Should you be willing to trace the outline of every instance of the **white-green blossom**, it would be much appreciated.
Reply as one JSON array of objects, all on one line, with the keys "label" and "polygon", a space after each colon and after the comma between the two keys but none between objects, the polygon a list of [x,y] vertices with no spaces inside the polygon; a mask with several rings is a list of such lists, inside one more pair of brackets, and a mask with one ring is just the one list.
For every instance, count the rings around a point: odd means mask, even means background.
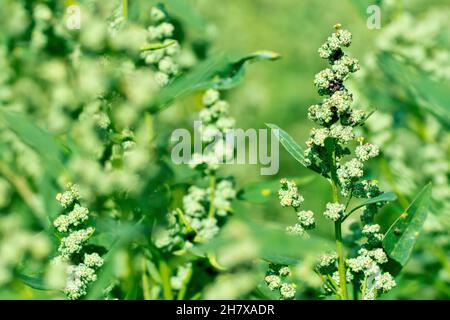
[{"label": "white-green blossom", "polygon": [[53,224],[59,232],[67,232],[71,227],[75,227],[79,225],[88,219],[88,214],[89,212],[87,208],[83,207],[78,204],[75,204],[72,210],[66,215],[61,215],[56,219],[54,220]]},{"label": "white-green blossom", "polygon": [[80,196],[79,193],[78,186],[73,184],[69,184],[68,186],[68,190],[62,193],[58,193],[56,196],[56,200],[65,208],[67,208],[71,206],[74,202],[78,200]]},{"label": "white-green blossom", "polygon": [[338,221],[343,216],[345,208],[345,205],[338,203],[327,203],[326,205],[326,209],[323,214],[324,214],[325,217],[333,221]]},{"label": "white-green blossom", "polygon": [[291,274],[291,271],[289,267],[287,266],[283,266],[285,267],[281,267],[279,270],[280,277],[281,276],[287,276]]},{"label": "white-green blossom", "polygon": [[284,283],[281,285],[280,292],[282,299],[289,300],[294,298],[296,293],[295,285],[286,283]]},{"label": "white-green blossom", "polygon": [[[81,225],[88,219],[89,210],[78,203],[79,199],[79,194],[75,185],[69,185],[69,190],[63,193],[58,194],[57,199],[65,210],[70,210],[68,214],[63,214],[56,218],[53,223],[59,232],[68,234],[61,238],[58,250],[60,256],[54,257],[54,264],[59,261],[68,263],[69,265],[67,270],[68,276],[64,291],[68,299],[79,299],[87,293],[87,285],[97,279],[96,270],[103,265],[103,260],[98,253],[94,252],[89,253],[85,251],[86,244],[96,230],[92,227],[83,228]],[[83,261],[75,265],[79,260],[77,257],[84,252]]]},{"label": "white-green blossom", "polygon": [[396,286],[396,283],[391,274],[387,272],[380,274],[375,277],[374,286],[377,290],[382,290],[383,292],[387,292],[391,290],[392,288]]},{"label": "white-green blossom", "polygon": [[220,96],[218,91],[214,89],[208,89],[205,93],[202,100],[204,105],[206,106],[210,106],[212,105],[219,100]]},{"label": "white-green blossom", "polygon": [[312,211],[308,210],[306,211],[299,211],[297,214],[299,224],[300,224],[306,229],[310,229],[314,228],[315,224],[314,214]]},{"label": "white-green blossom", "polygon": [[316,266],[317,270],[322,274],[329,274],[333,273],[336,269],[336,265],[338,258],[337,254],[333,252],[334,253],[326,253],[320,256],[319,260]]},{"label": "white-green blossom", "polygon": [[91,237],[95,230],[94,228],[88,226],[88,228],[75,231],[71,233],[67,236],[61,239],[61,242],[58,250],[63,258],[69,259],[71,255],[75,253],[79,253],[87,241]]},{"label": "white-green blossom", "polygon": [[371,158],[378,156],[379,152],[379,149],[375,146],[371,144],[364,144],[357,147],[356,146],[355,153],[356,157],[361,161],[366,161],[370,159]]},{"label": "white-green blossom", "polygon": [[269,275],[265,277],[265,280],[268,285],[269,289],[272,290],[272,291],[281,287],[281,279],[279,276],[275,275]]},{"label": "white-green blossom", "polygon": [[339,29],[329,37],[325,43],[320,47],[318,51],[320,56],[325,59],[329,59],[333,57],[342,47],[347,47],[351,44],[352,36],[349,31],[343,29]]},{"label": "white-green blossom", "polygon": [[280,179],[281,187],[278,193],[281,205],[284,207],[288,207],[290,206],[294,208],[298,208],[303,203],[304,199],[299,193],[296,185],[294,181],[290,181],[286,179]]},{"label": "white-green blossom", "polygon": [[179,73],[179,66],[176,61],[176,57],[180,50],[179,44],[176,40],[172,39],[174,31],[174,25],[169,22],[169,18],[161,6],[156,6],[151,9],[150,15],[155,24],[148,27],[148,37],[150,41],[155,41],[160,42],[167,46],[164,48],[153,50],[145,50],[141,55],[145,62],[154,66],[155,70],[155,82],[161,87],[168,85],[173,78]]}]

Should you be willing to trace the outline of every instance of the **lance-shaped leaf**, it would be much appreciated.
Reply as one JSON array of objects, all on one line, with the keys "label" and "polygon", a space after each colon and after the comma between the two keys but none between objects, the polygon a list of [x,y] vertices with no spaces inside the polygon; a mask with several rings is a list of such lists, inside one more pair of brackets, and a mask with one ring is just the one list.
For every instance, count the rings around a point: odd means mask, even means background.
[{"label": "lance-shaped leaf", "polygon": [[409,206],[390,227],[385,236],[383,242],[383,246],[390,258],[394,260],[403,267],[405,265],[409,258],[425,221],[429,208],[431,189],[431,184],[428,184],[423,188]]},{"label": "lance-shaped leaf", "polygon": [[166,107],[174,100],[192,92],[199,90],[203,90],[212,88],[219,89],[229,89],[237,85],[242,81],[245,74],[245,69],[247,64],[252,61],[263,60],[275,60],[279,58],[278,54],[268,51],[261,51],[246,56],[234,62],[224,54],[218,54],[211,58],[203,62],[187,73],[177,78],[169,85],[161,90],[158,94],[154,102],[153,112],[157,112]]},{"label": "lance-shaped leaf", "polygon": [[266,123],[266,125],[273,130],[279,141],[290,155],[296,160],[304,166],[313,171],[320,173],[319,169],[313,165],[309,166],[306,165],[304,155],[304,151],[290,135],[276,125],[270,123]]},{"label": "lance-shaped leaf", "polygon": [[235,62],[228,64],[225,69],[221,71],[213,81],[213,87],[220,90],[224,90],[232,88],[238,85],[242,80],[245,74],[246,68],[247,65],[252,62],[259,61],[267,60],[272,61],[279,59],[281,57],[278,53],[270,51],[258,51],[242,58]]},{"label": "lance-shaped leaf", "polygon": [[44,281],[42,276],[29,276],[22,274],[18,274],[18,278],[25,284],[30,287],[37,290],[53,290],[47,285],[46,285]]},{"label": "lance-shaped leaf", "polygon": [[290,135],[282,129],[278,127],[278,126],[274,124],[268,123],[267,126],[273,130],[275,130],[275,134],[276,134],[280,142],[293,158],[305,166],[304,151]]},{"label": "lance-shaped leaf", "polygon": [[391,202],[396,200],[397,199],[397,195],[393,192],[386,192],[376,197],[368,199],[368,200],[361,204],[355,207],[351,210],[348,213],[344,218],[343,220],[347,219],[352,213],[361,208],[369,204],[377,203],[382,202]]}]

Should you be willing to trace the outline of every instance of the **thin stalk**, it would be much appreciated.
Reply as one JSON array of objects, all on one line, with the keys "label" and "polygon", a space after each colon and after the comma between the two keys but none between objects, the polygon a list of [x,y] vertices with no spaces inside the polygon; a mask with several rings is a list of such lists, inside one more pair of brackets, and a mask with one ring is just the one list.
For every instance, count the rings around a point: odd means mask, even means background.
[{"label": "thin stalk", "polygon": [[170,270],[166,262],[162,260],[160,260],[159,267],[159,271],[162,282],[163,290],[163,295],[165,300],[173,300],[173,296],[172,291],[170,280]]},{"label": "thin stalk", "polygon": [[209,177],[209,189],[211,193],[210,192],[209,203],[209,211],[208,216],[209,218],[213,218],[215,214],[215,208],[214,203],[216,184],[216,178],[214,174],[210,174]]},{"label": "thin stalk", "polygon": [[142,261],[142,269],[143,267],[142,274],[142,283],[144,300],[151,300],[150,280],[148,275],[147,272],[147,264],[145,258],[143,258]]},{"label": "thin stalk", "polygon": [[[335,222],[335,233],[336,249],[338,256],[338,269],[340,281],[341,295],[340,295],[342,300],[348,300],[347,284],[346,279],[346,272],[344,256],[344,252],[342,236],[342,230],[341,226],[343,221],[341,219]],[[331,172],[331,177],[330,182],[331,182],[333,202],[339,202],[339,196],[338,187],[336,181],[338,181],[336,174],[336,160],[335,149],[333,145],[331,155],[331,165],[332,163]]]},{"label": "thin stalk", "polygon": [[344,300],[348,300],[348,296],[346,278],[346,271],[344,259],[344,254],[342,238],[341,223],[340,221],[336,221],[335,224],[335,228],[336,248],[338,256],[338,269],[340,281],[341,295],[341,299]]},{"label": "thin stalk", "polygon": [[123,17],[126,19],[128,19],[128,0],[122,0],[123,13]]},{"label": "thin stalk", "polygon": [[358,300],[358,296],[359,290],[357,282],[353,281],[352,285],[353,295],[353,300]]}]

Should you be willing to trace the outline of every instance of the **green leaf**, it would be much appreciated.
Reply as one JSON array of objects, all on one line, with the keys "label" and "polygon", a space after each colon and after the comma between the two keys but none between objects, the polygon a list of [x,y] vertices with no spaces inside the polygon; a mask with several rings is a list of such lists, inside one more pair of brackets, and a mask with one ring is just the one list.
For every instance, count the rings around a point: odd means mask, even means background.
[{"label": "green leaf", "polygon": [[[274,198],[278,191],[280,187],[280,183],[279,180],[275,180],[271,181],[267,181],[255,183],[249,185],[240,190],[238,194],[239,199],[253,203],[263,204]],[[290,180],[294,180],[297,185],[300,186],[306,185],[315,179],[315,175],[308,175],[310,176],[302,177],[290,178]]]},{"label": "green leaf", "polygon": [[376,197],[369,199],[363,203],[350,210],[343,220],[344,220],[354,212],[362,207],[367,206],[365,205],[381,202],[391,202],[397,200],[397,195],[393,192],[386,192]]},{"label": "green leaf", "polygon": [[319,171],[315,168],[306,166],[305,161],[304,155],[304,151],[295,141],[289,134],[274,124],[266,123],[268,127],[275,131],[280,143],[281,143],[288,153],[296,160],[304,166],[309,169],[319,173]]},{"label": "green leaf", "polygon": [[213,87],[219,90],[223,90],[230,89],[237,86],[242,81],[246,71],[246,66],[251,62],[267,60],[272,61],[277,60],[281,57],[278,53],[270,51],[258,51],[242,58],[237,61],[226,66],[226,68],[219,73],[217,79],[213,80]]},{"label": "green leaf", "polygon": [[19,274],[18,277],[21,281],[30,287],[39,290],[53,290],[46,285],[45,286],[44,279],[43,281],[42,277],[33,277],[22,274]]},{"label": "green leaf", "polygon": [[265,60],[275,60],[279,58],[279,54],[269,51],[260,51],[241,58],[237,62],[232,60],[224,54],[216,54],[211,58],[204,61],[198,65],[191,71],[177,78],[168,86],[163,88],[158,94],[155,100],[155,106],[152,111],[157,112],[166,107],[174,100],[192,92],[199,90],[203,90],[211,88],[222,89],[229,89],[239,84],[242,80],[245,74],[245,69],[247,64],[252,61]]},{"label": "green leaf", "polygon": [[226,66],[227,62],[225,55],[219,54],[200,63],[189,72],[177,78],[169,85],[160,90],[155,100],[155,107],[150,111],[157,112],[168,106],[172,101],[197,90],[207,89],[206,84],[211,81],[212,78],[217,75],[218,71],[222,69]]},{"label": "green leaf", "polygon": [[405,266],[411,254],[427,215],[429,207],[431,191],[431,184],[428,184],[423,188],[409,206],[391,226],[384,237],[383,246],[390,258],[399,263],[402,267]]},{"label": "green leaf", "polygon": [[46,171],[55,177],[65,168],[62,164],[63,153],[62,148],[57,142],[54,136],[50,133],[36,126],[31,119],[24,115],[19,113],[9,111],[2,109],[4,110],[0,110],[0,121],[3,121],[8,128],[16,133],[19,138],[26,144],[35,150],[39,154],[46,169]]}]

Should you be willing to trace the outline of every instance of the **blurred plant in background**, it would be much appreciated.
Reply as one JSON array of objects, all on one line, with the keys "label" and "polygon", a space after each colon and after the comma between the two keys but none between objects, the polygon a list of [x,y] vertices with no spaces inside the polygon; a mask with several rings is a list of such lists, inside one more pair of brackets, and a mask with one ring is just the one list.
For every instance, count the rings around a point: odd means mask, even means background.
[{"label": "blurred plant in background", "polygon": [[393,297],[402,297],[419,294],[427,298],[443,298],[449,295],[450,236],[449,232],[450,212],[450,167],[448,159],[450,154],[449,116],[448,100],[445,93],[449,88],[450,48],[450,39],[447,30],[449,26],[447,17],[450,12],[450,8],[446,2],[437,2],[435,6],[428,7],[426,2],[386,1],[381,8],[385,11],[384,25],[376,39],[376,50],[368,54],[366,63],[369,68],[355,84],[364,96],[360,103],[366,104],[366,100],[379,109],[368,122],[370,134],[374,135],[374,141],[383,146],[383,155],[378,165],[386,183],[398,194],[401,207],[405,207],[422,185],[430,181],[433,182],[431,212],[425,223],[425,233],[412,260],[400,281],[401,287]]}]

